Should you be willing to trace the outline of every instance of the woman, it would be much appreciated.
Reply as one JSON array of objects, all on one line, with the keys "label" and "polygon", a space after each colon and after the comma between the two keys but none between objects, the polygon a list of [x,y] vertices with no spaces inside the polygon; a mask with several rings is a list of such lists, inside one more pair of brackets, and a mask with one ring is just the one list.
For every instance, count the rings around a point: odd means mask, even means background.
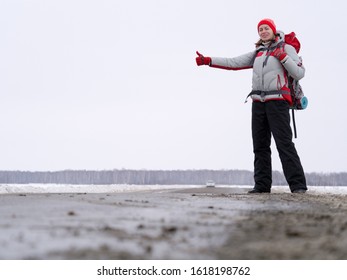
[{"label": "woman", "polygon": [[293,46],[284,43],[284,36],[283,32],[277,31],[275,24],[272,19],[263,19],[258,24],[258,33],[260,38],[256,45],[256,50],[237,57],[231,58],[205,57],[197,52],[196,62],[198,66],[205,65],[212,67],[230,70],[237,70],[253,68],[252,91],[250,95],[253,99],[252,110],[252,131],[254,158],[254,173],[255,187],[248,193],[270,193],[272,182],[271,149],[271,134],[273,135],[280,158],[284,174],[292,193],[305,193],[307,189],[305,175],[298,155],[292,139],[292,132],[290,124],[289,106],[292,102],[290,91],[288,87],[288,75],[292,76],[294,79],[299,80],[304,77],[305,71],[300,59]]}]

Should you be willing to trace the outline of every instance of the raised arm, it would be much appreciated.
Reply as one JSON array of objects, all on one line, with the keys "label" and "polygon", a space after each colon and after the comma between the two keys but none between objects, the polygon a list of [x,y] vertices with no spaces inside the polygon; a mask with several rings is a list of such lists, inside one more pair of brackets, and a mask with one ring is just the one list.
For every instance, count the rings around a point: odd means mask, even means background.
[{"label": "raised arm", "polygon": [[236,70],[249,69],[253,67],[253,64],[256,53],[255,51],[247,53],[243,55],[236,57],[232,58],[212,57],[206,57],[201,54],[197,51],[196,54],[197,52],[198,57],[196,57],[196,62],[198,66],[205,65],[207,65],[211,67],[223,69],[228,70]]}]

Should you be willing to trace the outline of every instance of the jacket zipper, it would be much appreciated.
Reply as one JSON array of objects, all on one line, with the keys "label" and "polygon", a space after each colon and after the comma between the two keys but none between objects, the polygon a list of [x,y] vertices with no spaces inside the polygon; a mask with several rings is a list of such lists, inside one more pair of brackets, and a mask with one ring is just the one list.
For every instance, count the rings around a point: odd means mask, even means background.
[{"label": "jacket zipper", "polygon": [[[261,78],[262,80],[262,90],[265,91],[264,84],[264,75],[263,75],[265,64],[266,59],[268,51],[268,49],[266,53],[265,51],[264,54],[262,58],[263,59],[262,68]],[[265,102],[265,94],[263,97],[262,94],[260,97],[260,101],[263,102]]]}]

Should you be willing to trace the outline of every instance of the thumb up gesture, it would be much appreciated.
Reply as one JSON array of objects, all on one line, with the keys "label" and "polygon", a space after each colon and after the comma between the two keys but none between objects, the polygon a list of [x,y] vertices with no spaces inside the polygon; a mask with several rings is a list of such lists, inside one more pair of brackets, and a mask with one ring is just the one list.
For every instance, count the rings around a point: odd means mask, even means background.
[{"label": "thumb up gesture", "polygon": [[197,53],[198,57],[196,57],[196,62],[198,66],[205,65],[210,65],[211,63],[211,59],[210,57],[206,57],[201,54],[197,51],[196,50],[196,55]]}]

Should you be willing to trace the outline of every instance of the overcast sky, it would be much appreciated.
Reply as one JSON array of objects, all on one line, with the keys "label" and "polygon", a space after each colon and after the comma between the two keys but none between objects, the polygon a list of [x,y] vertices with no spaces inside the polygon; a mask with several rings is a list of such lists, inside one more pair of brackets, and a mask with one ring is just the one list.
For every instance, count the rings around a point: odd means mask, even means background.
[{"label": "overcast sky", "polygon": [[[301,54],[307,72],[302,84],[310,106],[296,115],[298,138],[295,143],[306,172],[324,172],[347,171],[346,87],[347,3],[341,0],[276,1],[184,0],[167,1],[157,0],[30,0],[0,0],[0,170],[116,169],[121,168],[156,169],[242,169],[253,170],[253,158],[251,132],[251,102],[244,104],[244,99],[251,89],[252,70],[232,71],[195,66],[195,50],[207,56],[233,57],[253,50],[258,37],[256,26],[260,19],[267,17],[274,19],[278,29],[288,32],[295,31],[302,44]],[[273,169],[282,171],[277,151],[273,144]]]}]

